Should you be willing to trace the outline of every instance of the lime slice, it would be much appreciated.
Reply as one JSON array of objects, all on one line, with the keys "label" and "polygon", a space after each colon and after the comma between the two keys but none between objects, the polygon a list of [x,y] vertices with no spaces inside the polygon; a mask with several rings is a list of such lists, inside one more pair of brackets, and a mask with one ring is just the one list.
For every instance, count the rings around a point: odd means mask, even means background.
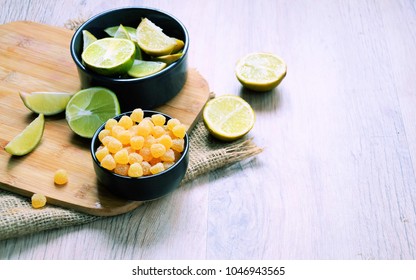
[{"label": "lime slice", "polygon": [[66,109],[66,119],[71,130],[79,136],[91,139],[94,133],[104,122],[120,113],[120,108],[118,100],[115,93],[105,88],[99,87],[92,87],[80,91],[75,94],[68,103]]},{"label": "lime slice", "polygon": [[93,34],[86,30],[84,30],[82,31],[83,37],[83,51],[93,42],[97,40],[97,39]]},{"label": "lime slice", "polygon": [[43,134],[45,124],[44,115],[39,113],[39,116],[32,121],[23,131],[12,139],[5,147],[4,150],[12,155],[18,156],[22,156],[27,154],[34,150],[40,142]]},{"label": "lime slice", "polygon": [[170,64],[176,61],[180,58],[182,57],[182,53],[174,53],[176,54],[163,55],[165,56],[152,57],[152,60],[157,61],[163,62],[167,64]]},{"label": "lime slice", "polygon": [[100,74],[109,76],[112,75],[120,75],[125,74],[132,65],[135,57],[136,48],[134,43],[131,40],[115,38],[103,38],[91,43],[82,54],[82,58],[88,68]]},{"label": "lime slice", "polygon": [[271,90],[280,84],[280,83],[286,75],[287,67],[285,62],[276,55],[268,53],[252,53],[240,59],[236,66],[235,71],[237,78],[244,87],[256,91],[267,91]]},{"label": "lime slice", "polygon": [[255,122],[255,114],[252,108],[245,100],[240,97],[232,95],[223,95],[210,100],[204,107],[203,112],[203,120],[209,132],[215,137],[221,140],[228,141],[232,141],[241,138],[251,130]]},{"label": "lime slice", "polygon": [[141,49],[146,53],[152,56],[160,56],[170,54],[174,49],[177,44],[176,39],[170,37],[163,33],[163,30],[148,19],[143,17],[137,29],[137,41]]},{"label": "lime slice", "polygon": [[150,75],[158,72],[164,68],[165,68],[167,64],[163,62],[153,61],[152,61],[135,60],[133,64],[133,65],[128,72],[128,75],[138,78]]},{"label": "lime slice", "polygon": [[[125,31],[127,31],[129,35],[131,40],[136,41],[137,41],[137,32],[136,28],[131,27],[127,26],[123,26]],[[111,26],[113,27],[109,27],[104,30],[109,36],[114,37],[116,33],[120,27],[121,26]]]},{"label": "lime slice", "polygon": [[25,106],[33,112],[40,114],[44,114],[46,116],[54,115],[62,112],[65,110],[66,106],[73,94],[64,92],[32,92],[34,93],[18,92]]}]

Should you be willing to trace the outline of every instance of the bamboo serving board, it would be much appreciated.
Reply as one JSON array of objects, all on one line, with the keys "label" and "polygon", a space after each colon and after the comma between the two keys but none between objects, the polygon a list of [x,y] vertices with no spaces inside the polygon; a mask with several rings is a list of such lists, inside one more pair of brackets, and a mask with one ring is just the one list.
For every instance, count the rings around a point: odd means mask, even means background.
[{"label": "bamboo serving board", "polygon": [[[0,188],[29,197],[34,193],[42,193],[47,196],[48,203],[99,216],[113,216],[133,210],[143,203],[139,201],[128,201],[115,197],[97,183],[89,150],[90,140],[77,137],[70,129],[63,115],[46,118],[46,124],[41,144],[31,153],[22,157],[11,157],[4,149],[8,142],[25,128],[36,116],[25,107],[17,92],[52,91],[77,92],[80,88],[77,71],[70,54],[69,47],[73,32],[66,29],[30,22],[13,22],[0,26]],[[204,105],[209,98],[209,87],[203,77],[194,69],[190,69],[185,86],[177,96],[166,104],[155,109],[179,119],[191,129],[197,120]],[[67,169],[70,181],[64,186],[55,186],[53,179],[54,172],[59,168]]]}]

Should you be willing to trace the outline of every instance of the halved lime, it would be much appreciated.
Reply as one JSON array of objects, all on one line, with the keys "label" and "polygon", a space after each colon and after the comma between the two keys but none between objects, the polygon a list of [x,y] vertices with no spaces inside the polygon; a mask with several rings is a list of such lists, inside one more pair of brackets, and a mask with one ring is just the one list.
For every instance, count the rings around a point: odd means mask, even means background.
[{"label": "halved lime", "polygon": [[97,40],[97,39],[93,34],[86,30],[84,30],[82,31],[83,37],[83,51],[93,42]]},{"label": "halved lime", "polygon": [[104,122],[120,113],[120,106],[117,97],[114,92],[102,87],[92,87],[80,91],[75,94],[68,103],[66,109],[66,119],[70,128],[71,128],[73,132],[82,137],[88,138],[92,138],[94,133]]},{"label": "halved lime", "polygon": [[[134,41],[137,41],[137,32],[136,28],[135,28],[128,26],[123,26],[125,30],[129,33],[130,39]],[[114,37],[117,31],[120,27],[121,26],[113,26],[105,29],[104,30],[109,36]]]},{"label": "halved lime", "polygon": [[73,94],[65,92],[34,92],[30,93],[22,92],[18,92],[25,106],[33,112],[40,114],[44,114],[46,116],[54,115],[62,112],[65,110],[66,106]]},{"label": "halved lime", "polygon": [[43,135],[44,128],[45,124],[44,115],[39,113],[39,116],[32,121],[25,129],[11,140],[5,147],[5,151],[12,155],[18,156],[22,156],[27,154],[34,150],[40,142]]},{"label": "halved lime", "polygon": [[245,100],[238,96],[232,95],[223,95],[210,100],[204,107],[203,112],[203,120],[209,132],[215,137],[221,140],[228,141],[232,141],[241,138],[251,130],[255,122],[255,114],[252,108]]},{"label": "halved lime", "polygon": [[137,41],[141,49],[146,53],[152,56],[160,56],[169,54],[173,51],[177,44],[176,39],[170,37],[163,33],[163,30],[147,18],[143,18],[140,23],[137,29]]},{"label": "halved lime", "polygon": [[167,64],[163,62],[153,61],[152,61],[135,60],[133,64],[133,65],[128,72],[128,75],[138,78],[150,75],[158,72],[164,68],[165,68]]},{"label": "halved lime", "polygon": [[238,61],[235,70],[237,78],[244,87],[256,91],[268,91],[278,86],[286,75],[287,67],[285,62],[279,57],[270,53],[252,53],[245,56]]},{"label": "halved lime", "polygon": [[103,38],[91,43],[82,54],[82,58],[87,67],[99,74],[106,75],[121,75],[126,73],[132,65],[135,57],[136,47],[134,42],[128,39],[112,38]]}]

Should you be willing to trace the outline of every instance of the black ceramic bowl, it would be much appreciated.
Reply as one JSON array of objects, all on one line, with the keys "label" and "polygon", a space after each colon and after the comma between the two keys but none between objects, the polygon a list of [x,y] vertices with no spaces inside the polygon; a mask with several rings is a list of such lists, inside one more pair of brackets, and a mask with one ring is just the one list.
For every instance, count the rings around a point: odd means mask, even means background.
[{"label": "black ceramic bowl", "polygon": [[[145,201],[156,199],[166,195],[176,189],[180,184],[186,172],[189,161],[189,141],[187,133],[184,138],[184,150],[180,158],[174,165],[162,172],[154,175],[143,176],[138,178],[134,178],[126,176],[119,175],[102,167],[95,155],[95,152],[100,145],[100,141],[98,137],[99,132],[104,129],[105,123],[99,128],[98,128],[92,139],[90,150],[92,156],[94,169],[98,180],[102,185],[115,195],[128,200]],[[145,117],[149,117],[154,114],[157,113],[164,115],[168,121],[171,117],[162,113],[143,109]],[[130,115],[132,112],[127,112],[114,117],[117,121],[124,115]]]},{"label": "black ceramic bowl", "polygon": [[[82,89],[97,86],[101,86],[109,89],[115,92],[120,103],[121,111],[130,111],[136,108],[148,109],[152,109],[165,103],[177,95],[181,90],[186,82],[187,72],[187,60],[189,44],[189,38],[187,30],[183,24],[173,16],[159,10],[148,8],[132,7],[110,10],[97,15],[89,19],[79,27],[73,36],[70,45],[70,51],[73,59],[77,67]],[[182,57],[159,72],[142,78],[127,78],[111,77],[100,75],[86,68],[82,63],[81,57],[83,45],[83,37],[82,30],[89,30],[97,39],[110,36],[103,31],[107,27],[123,25],[136,28],[144,16],[163,29],[164,34],[184,41],[183,53]]]}]

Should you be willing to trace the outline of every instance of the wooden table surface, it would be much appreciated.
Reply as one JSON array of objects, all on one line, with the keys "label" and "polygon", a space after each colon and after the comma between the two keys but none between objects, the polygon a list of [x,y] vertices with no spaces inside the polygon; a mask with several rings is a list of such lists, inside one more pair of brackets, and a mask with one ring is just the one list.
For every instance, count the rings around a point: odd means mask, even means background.
[{"label": "wooden table surface", "polygon": [[[251,104],[257,115],[257,121],[250,135],[258,146],[264,147],[264,152],[258,156],[202,176],[166,197],[121,216],[106,218],[85,225],[49,231],[0,242],[0,258],[5,259],[416,259],[416,2],[411,0],[326,0],[318,1],[298,0],[144,1],[103,1],[1,0],[0,23],[27,20],[63,27],[70,20],[86,18],[102,11],[117,7],[142,5],[161,9],[175,15],[187,26],[191,40],[189,65],[197,69],[207,80],[211,90],[218,95],[233,94],[241,96]],[[255,93],[242,89],[234,74],[235,63],[242,55],[257,51],[273,52],[284,58],[288,66],[288,75],[277,89],[266,93]]]}]

